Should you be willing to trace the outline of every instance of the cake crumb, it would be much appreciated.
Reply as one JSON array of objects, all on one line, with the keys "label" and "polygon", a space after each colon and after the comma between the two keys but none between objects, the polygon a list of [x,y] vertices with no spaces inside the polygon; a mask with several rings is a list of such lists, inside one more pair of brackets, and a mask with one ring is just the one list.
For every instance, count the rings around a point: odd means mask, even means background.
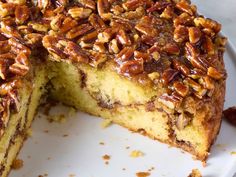
[{"label": "cake crumb", "polygon": [[144,156],[144,153],[142,151],[138,150],[134,150],[130,153],[130,157],[136,158],[139,157]]},{"label": "cake crumb", "polygon": [[68,137],[69,135],[68,134],[64,134],[63,137]]},{"label": "cake crumb", "polygon": [[137,172],[136,175],[138,177],[147,177],[151,175],[149,172]]},{"label": "cake crumb", "polygon": [[32,128],[29,128],[27,131],[27,135],[28,137],[32,137],[33,133]]},{"label": "cake crumb", "polygon": [[123,171],[127,170],[125,169],[127,168],[122,168]]},{"label": "cake crumb", "polygon": [[44,130],[44,133],[49,133],[49,130]]},{"label": "cake crumb", "polygon": [[103,119],[101,126],[102,128],[106,128],[112,124],[112,120],[110,119],[105,119],[104,121]]},{"label": "cake crumb", "polygon": [[23,167],[23,160],[19,159],[15,159],[12,164],[12,169],[17,170]]},{"label": "cake crumb", "polygon": [[104,160],[106,165],[110,164],[109,163],[110,158],[111,159],[110,155],[104,154],[106,155],[102,156],[103,160]]},{"label": "cake crumb", "polygon": [[190,173],[188,177],[202,177],[202,176],[199,170],[197,169],[193,169],[191,173]]},{"label": "cake crumb", "polygon": [[111,157],[109,155],[105,154],[103,157],[104,160],[110,160]]},{"label": "cake crumb", "polygon": [[69,174],[69,177],[75,177],[77,175],[73,174]]},{"label": "cake crumb", "polygon": [[66,121],[66,119],[64,114],[59,114],[61,115],[49,115],[47,118],[47,119],[50,123],[54,122],[61,123],[65,123]]},{"label": "cake crumb", "polygon": [[223,111],[223,115],[225,115],[223,117],[231,124],[235,126],[236,126],[236,106],[232,106],[234,107],[231,107]]},{"label": "cake crumb", "polygon": [[73,107],[69,107],[68,115],[69,117],[73,117],[77,112],[77,110]]},{"label": "cake crumb", "polygon": [[105,145],[105,143],[104,142],[100,142],[99,145]]},{"label": "cake crumb", "polygon": [[156,167],[150,167],[152,168],[148,169],[149,172],[153,171],[155,168]]},{"label": "cake crumb", "polygon": [[233,151],[229,154],[233,155],[236,155],[236,151]]},{"label": "cake crumb", "polygon": [[126,149],[130,149],[129,145],[128,147],[127,145]]}]

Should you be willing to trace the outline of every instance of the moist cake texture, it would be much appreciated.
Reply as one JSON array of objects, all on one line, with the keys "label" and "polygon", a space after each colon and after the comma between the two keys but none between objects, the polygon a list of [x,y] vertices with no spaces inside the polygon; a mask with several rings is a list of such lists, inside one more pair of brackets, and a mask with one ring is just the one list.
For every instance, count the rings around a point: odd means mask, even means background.
[{"label": "moist cake texture", "polygon": [[227,39],[219,35],[222,26],[217,22],[199,15],[196,7],[187,0],[92,0],[38,0],[37,2],[28,0],[1,0],[0,5],[0,176],[5,177],[9,173],[11,165],[26,137],[26,133],[30,126],[41,98],[47,96],[77,108],[82,111],[110,120],[133,131],[142,133],[152,138],[180,148],[193,154],[197,159],[205,161],[209,154],[210,148],[219,132],[224,101],[226,72],[224,67],[223,56]]}]

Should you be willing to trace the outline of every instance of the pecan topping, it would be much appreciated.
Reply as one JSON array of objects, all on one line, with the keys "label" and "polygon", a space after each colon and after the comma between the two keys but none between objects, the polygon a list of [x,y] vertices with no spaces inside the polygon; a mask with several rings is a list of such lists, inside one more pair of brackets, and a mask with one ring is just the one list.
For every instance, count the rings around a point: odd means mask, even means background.
[{"label": "pecan topping", "polygon": [[[159,1],[145,0],[77,0],[78,2],[66,0],[37,0],[37,3],[24,0],[5,0],[0,3],[0,81],[0,135],[8,121],[10,112],[19,110],[19,103],[17,89],[14,85],[15,80],[20,80],[26,76],[30,69],[30,60],[31,50],[34,55],[43,50],[44,54],[53,60],[88,64],[99,69],[103,64],[109,60],[114,64],[114,68],[118,73],[136,80],[141,84],[150,84],[155,88],[160,85],[164,86],[162,95],[158,100],[171,109],[179,106],[183,100],[188,95],[202,99],[213,95],[216,83],[220,80],[226,80],[226,75],[222,61],[223,54],[227,39],[218,35],[221,25],[213,20],[204,18],[197,13],[196,6],[192,5],[189,0],[163,0]],[[177,120],[177,128],[182,129],[189,123],[185,118],[190,116],[184,113]]]}]

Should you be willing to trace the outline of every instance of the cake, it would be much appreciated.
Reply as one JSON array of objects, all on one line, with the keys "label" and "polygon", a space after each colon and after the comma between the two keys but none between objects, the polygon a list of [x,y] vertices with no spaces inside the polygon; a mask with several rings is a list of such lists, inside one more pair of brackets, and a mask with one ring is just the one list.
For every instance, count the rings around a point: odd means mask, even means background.
[{"label": "cake", "polygon": [[217,22],[199,15],[195,6],[187,0],[161,0],[157,1],[149,0],[72,0],[38,0],[38,2],[27,0],[5,0],[0,2],[0,119],[0,176],[5,177],[10,172],[11,166],[25,139],[41,99],[47,97],[74,107],[84,112],[107,119],[133,131],[142,133],[152,138],[187,151],[194,155],[198,160],[205,161],[209,155],[210,149],[220,129],[225,90],[226,71],[224,67],[223,56],[226,39],[219,35],[222,26]]}]

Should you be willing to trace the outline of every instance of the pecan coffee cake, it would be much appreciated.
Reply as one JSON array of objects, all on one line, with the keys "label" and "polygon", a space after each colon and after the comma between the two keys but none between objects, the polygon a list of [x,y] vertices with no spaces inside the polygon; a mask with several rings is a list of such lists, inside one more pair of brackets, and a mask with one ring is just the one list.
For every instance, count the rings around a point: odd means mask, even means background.
[{"label": "pecan coffee cake", "polygon": [[224,67],[223,56],[226,39],[220,36],[221,25],[213,20],[205,18],[197,13],[196,7],[187,0],[53,0],[38,0],[38,2],[27,0],[0,0],[0,126],[0,176],[5,177],[9,172],[12,163],[26,137],[26,133],[30,126],[41,98],[46,96],[77,108],[85,112],[108,119],[133,131],[144,133],[154,139],[178,147],[193,154],[200,160],[205,161],[208,155],[211,146],[219,132],[225,91],[225,83],[226,73]]}]

